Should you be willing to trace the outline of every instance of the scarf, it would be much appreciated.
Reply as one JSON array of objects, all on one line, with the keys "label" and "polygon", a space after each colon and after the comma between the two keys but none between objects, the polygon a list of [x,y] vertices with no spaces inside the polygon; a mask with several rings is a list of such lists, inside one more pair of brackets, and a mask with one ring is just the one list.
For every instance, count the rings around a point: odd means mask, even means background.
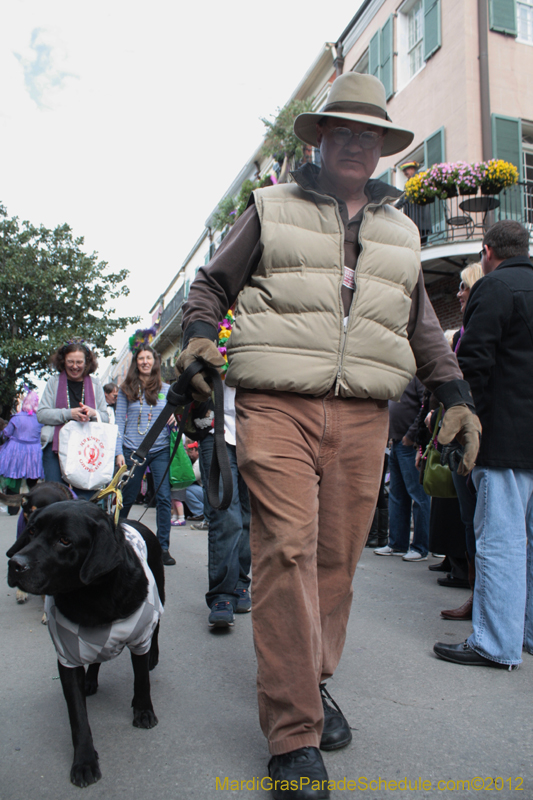
[{"label": "scarf", "polygon": [[[56,397],[55,408],[69,408],[68,389],[67,376],[65,371],[60,373]],[[84,402],[91,408],[95,408],[95,399],[93,383],[89,375],[83,378],[84,390]],[[52,451],[57,453],[59,449],[59,433],[64,424],[54,426],[53,442]]]}]

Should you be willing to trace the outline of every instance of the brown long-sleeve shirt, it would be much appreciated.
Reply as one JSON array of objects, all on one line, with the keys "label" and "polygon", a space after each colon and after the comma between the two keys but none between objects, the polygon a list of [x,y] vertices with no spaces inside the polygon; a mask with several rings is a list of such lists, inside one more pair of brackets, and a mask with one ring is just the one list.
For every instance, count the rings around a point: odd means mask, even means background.
[{"label": "brown long-sleeve shirt", "polygon": [[[201,267],[191,287],[183,312],[184,346],[192,338],[200,336],[216,340],[218,324],[235,301],[240,291],[249,281],[261,258],[260,223],[255,205],[251,205],[239,218],[207,266]],[[407,330],[407,334],[417,365],[417,378],[432,391],[449,382],[462,381],[462,375],[456,358],[445,338],[424,286],[423,275],[421,269],[418,282],[411,296],[411,307]],[[346,204],[336,198],[345,229],[345,265],[356,273],[357,261],[360,250],[358,236],[364,208],[350,220],[347,215]],[[383,197],[383,182],[369,181],[366,191],[370,199],[375,200],[380,192]],[[342,294],[346,316],[348,314],[353,292],[343,285]],[[469,402],[463,397],[460,402]],[[443,398],[448,407],[450,403]]]}]

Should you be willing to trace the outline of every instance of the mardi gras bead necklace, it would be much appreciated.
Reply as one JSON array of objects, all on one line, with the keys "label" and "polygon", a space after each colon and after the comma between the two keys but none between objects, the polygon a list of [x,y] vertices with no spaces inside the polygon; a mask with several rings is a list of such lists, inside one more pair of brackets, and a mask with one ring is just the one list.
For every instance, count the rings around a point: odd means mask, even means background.
[{"label": "mardi gras bead necklace", "polygon": [[143,431],[140,430],[140,426],[143,407],[143,391],[141,387],[139,389],[139,397],[140,407],[137,425],[138,434],[143,435],[147,433],[151,426],[152,413],[155,406],[148,405],[148,415],[147,426],[145,430]]},{"label": "mardi gras bead necklace", "polygon": [[224,319],[219,323],[218,330],[219,330],[218,337],[219,343],[218,350],[225,359],[225,363],[221,369],[221,376],[224,381],[228,367],[227,350],[226,345],[231,335],[234,322],[234,315],[232,309],[229,309]]}]

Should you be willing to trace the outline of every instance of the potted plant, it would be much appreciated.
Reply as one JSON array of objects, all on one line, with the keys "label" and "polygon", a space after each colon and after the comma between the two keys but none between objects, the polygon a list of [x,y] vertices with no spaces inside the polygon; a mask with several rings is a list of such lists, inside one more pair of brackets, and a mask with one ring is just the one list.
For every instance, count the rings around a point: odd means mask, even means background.
[{"label": "potted plant", "polygon": [[432,182],[436,192],[436,195],[443,199],[456,196],[458,192],[456,183],[457,171],[456,164],[444,162],[432,166],[429,171],[428,179]]},{"label": "potted plant", "polygon": [[480,173],[480,184],[481,194],[486,195],[494,195],[499,193],[505,188],[517,184],[519,175],[517,167],[511,163],[498,159],[492,159],[486,162],[482,162],[478,165]]},{"label": "potted plant", "polygon": [[460,161],[455,163],[456,171],[456,176],[455,178],[458,191],[460,195],[476,195],[480,183],[481,175],[479,164],[470,164],[464,161]]},{"label": "potted plant", "polygon": [[407,200],[411,203],[422,205],[433,203],[437,195],[437,191],[433,183],[429,177],[429,170],[416,174],[406,182],[404,189]]}]

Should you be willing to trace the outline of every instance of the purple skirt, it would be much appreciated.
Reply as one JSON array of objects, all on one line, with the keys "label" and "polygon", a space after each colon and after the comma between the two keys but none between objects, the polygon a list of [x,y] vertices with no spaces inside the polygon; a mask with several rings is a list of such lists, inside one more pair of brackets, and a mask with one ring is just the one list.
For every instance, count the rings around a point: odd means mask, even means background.
[{"label": "purple skirt", "polygon": [[19,442],[13,439],[9,439],[5,444],[0,447],[0,475],[10,478],[19,479],[17,478],[44,479],[44,473],[42,459],[42,451],[39,443],[30,444]]}]

